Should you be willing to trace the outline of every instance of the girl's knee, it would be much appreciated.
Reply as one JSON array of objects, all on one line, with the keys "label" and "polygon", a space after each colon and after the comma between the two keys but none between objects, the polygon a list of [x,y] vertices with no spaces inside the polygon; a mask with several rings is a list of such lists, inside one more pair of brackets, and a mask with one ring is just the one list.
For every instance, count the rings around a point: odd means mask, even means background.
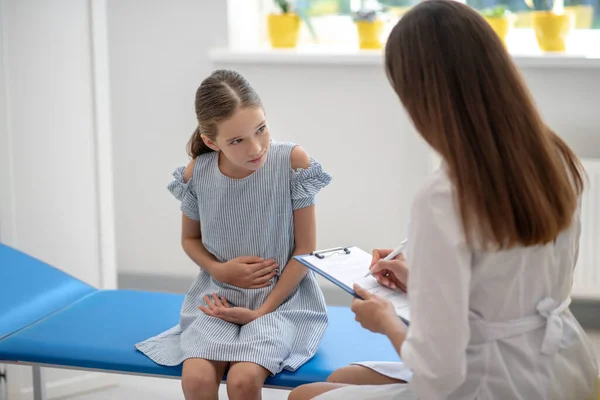
[{"label": "girl's knee", "polygon": [[264,383],[264,379],[263,376],[259,376],[256,374],[247,373],[230,373],[227,378],[227,386],[228,390],[237,393],[256,393],[260,392]]},{"label": "girl's knee", "polygon": [[186,400],[191,400],[211,398],[215,398],[218,392],[219,386],[226,364],[221,363],[215,364],[209,361],[200,359],[189,359],[184,362],[181,381],[182,388]]},{"label": "girl's knee", "polygon": [[182,388],[186,399],[195,399],[212,392],[217,392],[219,384],[216,382],[215,377],[210,374],[203,374],[199,371],[194,373],[183,375],[181,380],[182,384]]}]

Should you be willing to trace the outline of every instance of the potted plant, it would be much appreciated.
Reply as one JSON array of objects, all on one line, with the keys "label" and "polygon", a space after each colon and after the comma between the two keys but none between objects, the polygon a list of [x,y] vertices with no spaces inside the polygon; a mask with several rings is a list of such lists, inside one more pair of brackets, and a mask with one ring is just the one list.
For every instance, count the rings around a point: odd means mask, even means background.
[{"label": "potted plant", "polygon": [[268,30],[268,35],[272,47],[277,48],[295,48],[297,45],[301,20],[299,15],[293,11],[291,2],[287,0],[275,0],[275,3],[280,12],[269,13],[267,18]]},{"label": "potted plant", "polygon": [[548,52],[560,52],[566,50],[566,39],[572,28],[574,21],[572,13],[564,11],[564,0],[526,0],[526,3],[534,10],[532,14],[532,25],[540,50]]},{"label": "potted plant", "polygon": [[419,4],[422,0],[378,0],[382,7],[386,9],[389,14],[395,18],[393,19],[399,19],[403,16],[413,7]]},{"label": "potted plant", "polygon": [[513,17],[512,13],[503,5],[499,5],[495,7],[483,9],[481,13],[484,18],[492,28],[506,46],[506,38],[511,28]]},{"label": "potted plant", "polygon": [[379,13],[375,10],[363,9],[353,14],[353,20],[357,28],[359,44],[359,49],[381,49],[383,46],[381,39],[382,32],[384,27],[384,21],[379,17]]}]

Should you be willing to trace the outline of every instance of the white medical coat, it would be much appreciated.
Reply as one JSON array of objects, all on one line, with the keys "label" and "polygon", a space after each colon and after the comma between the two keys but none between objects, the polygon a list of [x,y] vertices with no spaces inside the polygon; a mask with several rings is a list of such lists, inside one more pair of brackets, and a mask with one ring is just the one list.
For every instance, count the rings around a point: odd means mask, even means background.
[{"label": "white medical coat", "polygon": [[578,255],[579,238],[581,229],[579,207],[571,226],[551,244],[491,253],[475,251],[467,246],[457,205],[453,198],[452,185],[443,166],[426,181],[415,197],[410,213],[409,242],[406,256],[410,272],[408,286],[411,321],[406,339],[401,348],[402,364],[367,362],[362,364],[389,376],[407,380],[407,384],[342,388],[319,396],[318,400],[337,399],[447,399],[598,400],[598,364],[590,342],[568,308],[574,268]]}]

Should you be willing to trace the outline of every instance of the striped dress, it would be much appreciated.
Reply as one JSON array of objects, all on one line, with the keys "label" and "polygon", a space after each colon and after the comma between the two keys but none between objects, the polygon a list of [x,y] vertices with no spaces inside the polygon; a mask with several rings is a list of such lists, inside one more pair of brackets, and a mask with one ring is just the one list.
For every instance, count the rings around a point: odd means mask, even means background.
[{"label": "striped dress", "polygon": [[[223,175],[218,167],[218,154],[214,152],[201,155],[196,159],[192,177],[186,184],[183,179],[184,166],[175,170],[174,177],[168,188],[181,203],[181,210],[189,218],[200,221],[202,241],[206,249],[222,262],[241,256],[257,256],[278,261],[280,274],[294,252],[294,234],[293,211],[314,204],[316,194],[332,180],[318,162],[311,158],[308,169],[291,170],[290,161],[294,144],[272,141],[265,165],[246,178],[234,179]],[[262,305],[277,282],[277,276],[269,287],[258,289],[244,289],[217,280],[201,269],[185,297],[178,324],[168,330],[137,344],[136,348],[158,364],[169,366],[178,365],[188,358],[200,358],[218,361],[252,362],[261,365],[273,375],[284,370],[295,371],[315,354],[328,323],[325,301],[313,271],[308,271],[304,278],[277,310],[241,326],[205,314],[197,308],[204,304],[203,295],[215,293],[225,297],[232,305],[255,309]]]}]

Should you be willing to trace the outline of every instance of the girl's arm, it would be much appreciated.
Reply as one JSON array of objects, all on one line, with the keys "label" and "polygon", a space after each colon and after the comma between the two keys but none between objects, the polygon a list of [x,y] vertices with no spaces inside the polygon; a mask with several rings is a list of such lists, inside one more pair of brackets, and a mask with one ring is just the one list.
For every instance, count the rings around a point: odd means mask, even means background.
[{"label": "girl's arm", "polygon": [[215,270],[219,264],[218,260],[210,253],[206,249],[203,245],[200,230],[200,221],[196,221],[183,214],[182,219],[182,235],[181,239],[183,248],[186,254],[199,266],[211,275],[214,275]]},{"label": "girl's arm", "polygon": [[[278,308],[281,304],[299,284],[307,272],[307,268],[297,261],[292,257],[288,262],[275,286],[263,305],[257,310],[260,315],[268,314]],[[307,254],[314,250],[316,246],[316,215],[315,204],[310,206],[298,209],[293,212],[294,225],[295,247],[293,255]],[[291,157],[291,166],[294,170],[300,168],[308,169],[310,160],[308,155],[305,150],[297,146],[292,150]]]},{"label": "girl's arm", "polygon": [[[182,247],[187,255],[199,266],[210,274],[213,275],[214,270],[218,263],[216,258],[210,253],[206,249],[203,245],[201,236],[200,221],[191,218],[182,213],[182,235],[181,239]],[[183,181],[188,184],[192,176],[195,163],[195,159],[188,163],[183,174]]]}]

